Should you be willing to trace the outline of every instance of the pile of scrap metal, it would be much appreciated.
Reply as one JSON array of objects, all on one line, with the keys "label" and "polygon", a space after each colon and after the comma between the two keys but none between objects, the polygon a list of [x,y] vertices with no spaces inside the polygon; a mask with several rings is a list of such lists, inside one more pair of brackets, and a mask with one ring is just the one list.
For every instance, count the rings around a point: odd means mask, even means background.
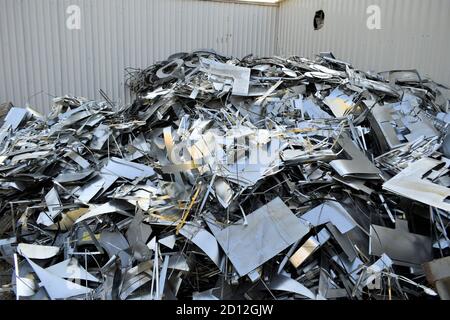
[{"label": "pile of scrap metal", "polygon": [[225,57],[210,51],[177,54],[144,70],[131,70],[127,83],[137,96],[131,105],[116,105],[110,100],[98,102],[68,96],[55,99],[49,116],[43,116],[30,108],[10,107],[0,131],[0,248],[2,256],[11,266],[11,283],[8,287],[20,299],[114,299],[119,300],[166,299],[379,299],[449,299],[450,148],[447,127],[449,122],[447,88],[419,75],[416,71],[362,72],[324,52],[314,59],[247,56],[240,60]]}]

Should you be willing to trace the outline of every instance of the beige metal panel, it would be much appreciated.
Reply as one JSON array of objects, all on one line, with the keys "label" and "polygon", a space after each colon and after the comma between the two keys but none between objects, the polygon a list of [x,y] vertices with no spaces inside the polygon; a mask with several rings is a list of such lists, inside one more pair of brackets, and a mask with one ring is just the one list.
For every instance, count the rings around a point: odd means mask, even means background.
[{"label": "beige metal panel", "polygon": [[[200,48],[213,48],[222,53],[239,57],[252,53],[259,55],[275,55],[276,32],[278,23],[276,6],[267,6],[221,2],[191,0],[9,0],[0,0],[0,101],[12,100],[16,105],[23,105],[28,101],[42,111],[48,111],[52,95],[73,94],[99,99],[99,89],[103,89],[113,100],[127,102],[131,100],[124,85],[125,67],[145,67],[175,52],[194,50]],[[66,29],[67,10],[68,5],[78,5],[81,10],[81,30]]]},{"label": "beige metal panel", "polygon": [[[450,28],[450,1],[446,0],[337,0],[287,0],[280,3],[279,16],[280,21],[278,46],[280,54],[285,55],[293,54],[311,56],[321,51],[332,51],[338,58],[349,61],[355,66],[362,69],[379,71],[391,69],[416,68],[424,75],[430,76],[437,81],[450,85],[450,44],[448,32]],[[366,23],[369,16],[366,12],[369,5],[378,5],[381,10],[381,30],[368,30]],[[323,28],[319,30],[314,30],[313,25],[314,14],[318,10],[323,10],[325,14],[325,23]]]}]

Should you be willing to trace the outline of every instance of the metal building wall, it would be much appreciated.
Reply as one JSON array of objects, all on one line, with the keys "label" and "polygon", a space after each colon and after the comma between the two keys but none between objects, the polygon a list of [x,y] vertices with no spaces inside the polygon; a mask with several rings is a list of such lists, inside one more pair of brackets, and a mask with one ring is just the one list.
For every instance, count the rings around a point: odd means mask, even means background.
[{"label": "metal building wall", "polygon": [[[213,48],[217,51],[228,55],[243,56],[249,53],[268,55],[275,53],[278,7],[193,0],[0,0],[0,102],[11,101],[18,105],[23,105],[28,101],[42,111],[48,111],[52,95],[72,94],[96,99],[100,98],[98,91],[102,89],[115,100],[129,101],[128,91],[124,86],[124,67],[145,67],[175,52],[195,50],[201,48]],[[78,5],[81,10],[81,30],[69,30],[66,26],[66,19],[70,16],[66,12],[68,5]]]},{"label": "metal building wall", "polygon": [[[99,89],[103,89],[114,100],[129,101],[128,91],[124,86],[125,67],[144,67],[175,52],[208,47],[229,55],[243,56],[251,52],[258,55],[291,54],[310,56],[321,51],[331,50],[341,59],[350,61],[358,68],[378,71],[395,68],[415,68],[438,81],[450,85],[450,39],[448,35],[450,28],[450,0],[284,0],[279,7],[194,0],[0,0],[0,102],[11,101],[20,106],[28,101],[42,111],[48,111],[52,95],[74,94],[99,99]],[[366,27],[367,7],[374,4],[381,7],[381,30],[370,30]],[[81,30],[70,30],[66,28],[67,10],[68,5],[78,5],[81,9]],[[315,11],[321,9],[325,11],[325,25],[321,30],[313,31],[313,19]]]},{"label": "metal building wall", "polygon": [[[446,0],[292,0],[285,0],[280,7],[279,19],[280,23],[278,43],[279,53],[283,55],[297,54],[311,57],[321,51],[332,51],[339,59],[350,61],[354,66],[364,70],[382,71],[392,69],[402,69],[415,68],[424,75],[428,75],[437,81],[450,85],[450,1]],[[369,16],[366,12],[369,5],[378,5],[381,10],[381,30],[368,30],[366,23]],[[314,31],[313,24],[314,14],[318,10],[323,10],[325,14],[324,28]]]}]

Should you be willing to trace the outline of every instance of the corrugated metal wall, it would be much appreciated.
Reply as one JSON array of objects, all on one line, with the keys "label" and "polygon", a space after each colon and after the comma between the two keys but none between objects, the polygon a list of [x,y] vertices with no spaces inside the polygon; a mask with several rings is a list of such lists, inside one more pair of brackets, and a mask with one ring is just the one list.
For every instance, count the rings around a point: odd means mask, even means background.
[{"label": "corrugated metal wall", "polygon": [[[0,102],[11,101],[22,106],[26,101],[46,112],[53,95],[73,94],[99,99],[99,89],[103,89],[115,101],[129,102],[128,91],[124,85],[125,67],[145,67],[175,52],[206,48],[213,48],[228,55],[243,56],[249,53],[260,55],[278,54],[311,56],[321,51],[333,51],[337,57],[352,62],[357,68],[381,71],[389,69],[414,68],[440,82],[450,85],[450,18],[450,0],[284,0],[279,7],[194,0],[0,0]],[[381,30],[370,30],[366,27],[367,7],[375,4],[381,8]],[[81,30],[69,30],[66,26],[68,5],[78,5],[81,10]],[[313,30],[314,11],[321,9],[325,11],[325,26],[320,30]]]},{"label": "corrugated metal wall", "polygon": [[[42,111],[47,111],[52,95],[74,94],[99,99],[98,90],[102,89],[113,99],[127,101],[128,90],[124,87],[124,67],[145,67],[176,52],[193,50],[201,48],[213,48],[217,51],[228,55],[243,56],[249,53],[267,55],[275,53],[278,7],[191,0],[0,0],[0,101],[12,101],[19,106],[28,101]],[[66,26],[66,20],[70,15],[65,12],[69,5],[78,5],[81,10],[81,30],[69,30]]]},{"label": "corrugated metal wall", "polygon": [[[290,0],[286,0],[281,4],[279,17],[280,21],[278,45],[282,55],[294,54],[298,55],[311,56],[322,51],[331,51],[340,59],[347,60],[357,67],[366,70],[382,71],[391,69],[416,68],[424,75],[428,75],[437,81],[450,85],[450,0]],[[380,18],[381,30],[368,30],[366,23],[369,16],[366,12],[369,5],[378,5],[381,10]],[[318,10],[323,10],[325,14],[324,28],[314,31],[313,24],[314,14]]]}]

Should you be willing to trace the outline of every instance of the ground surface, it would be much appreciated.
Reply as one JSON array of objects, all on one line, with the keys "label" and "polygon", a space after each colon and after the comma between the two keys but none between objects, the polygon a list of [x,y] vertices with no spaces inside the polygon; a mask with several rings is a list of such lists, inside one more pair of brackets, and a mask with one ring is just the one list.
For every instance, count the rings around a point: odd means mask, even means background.
[{"label": "ground surface", "polygon": [[[11,267],[9,264],[1,260],[0,261],[0,287],[1,288],[5,285],[6,285],[10,284],[11,280],[11,272],[10,274]],[[0,296],[0,300],[10,300],[14,299],[14,295],[10,292],[3,292],[0,288]]]}]

